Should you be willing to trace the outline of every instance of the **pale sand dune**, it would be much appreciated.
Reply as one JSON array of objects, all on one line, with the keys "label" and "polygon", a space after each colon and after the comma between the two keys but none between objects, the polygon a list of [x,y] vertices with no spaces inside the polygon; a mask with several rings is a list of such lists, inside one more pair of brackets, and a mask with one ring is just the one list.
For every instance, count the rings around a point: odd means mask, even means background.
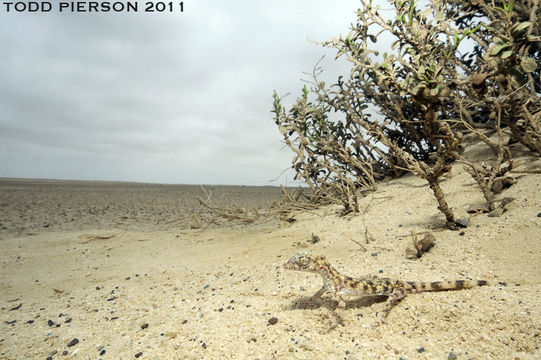
[{"label": "pale sand dune", "polygon": [[[445,222],[429,189],[413,175],[381,185],[379,191],[362,199],[363,216],[340,218],[332,208],[310,213],[298,213],[292,225],[268,223],[243,227],[190,230],[186,223],[164,226],[187,209],[175,206],[169,186],[151,190],[152,196],[139,194],[129,186],[113,185],[108,203],[93,198],[96,188],[83,184],[76,192],[58,189],[43,200],[33,189],[26,198],[1,190],[2,222],[0,289],[0,358],[5,359],[136,359],[201,359],[447,359],[451,351],[460,359],[541,359],[541,326],[541,175],[525,174],[517,184],[500,195],[516,198],[501,218],[490,218],[483,214],[472,216],[465,212],[470,204],[483,201],[471,178],[457,166],[443,187],[458,217],[470,218],[470,225],[463,232],[437,229]],[[374,327],[385,302],[368,300],[350,301],[343,315],[344,324],[326,335],[320,333],[336,303],[327,294],[307,310],[300,307],[322,284],[317,275],[284,271],[279,267],[300,246],[325,255],[341,272],[355,276],[374,274],[411,280],[430,280],[470,278],[506,282],[507,286],[496,285],[466,290],[409,295],[390,311],[386,326]],[[410,231],[433,231],[437,245],[419,260],[406,260],[405,251],[411,244]],[[132,217],[124,224],[118,221],[123,209]],[[316,244],[307,243],[313,232],[322,240]],[[109,205],[101,216],[88,213],[88,209],[101,210]],[[365,228],[374,239],[366,242]],[[274,326],[268,322],[273,316],[279,320]],[[76,337],[79,343],[67,346]]]}]

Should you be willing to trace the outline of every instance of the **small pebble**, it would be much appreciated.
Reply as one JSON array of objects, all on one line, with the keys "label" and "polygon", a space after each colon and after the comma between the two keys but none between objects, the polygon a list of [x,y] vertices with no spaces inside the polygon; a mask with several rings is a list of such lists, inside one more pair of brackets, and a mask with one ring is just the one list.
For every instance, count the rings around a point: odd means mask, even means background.
[{"label": "small pebble", "polygon": [[270,325],[274,325],[278,322],[278,318],[274,317],[271,317],[268,321],[268,322]]},{"label": "small pebble", "polygon": [[76,338],[72,339],[67,345],[69,347],[71,347],[79,343],[79,340]]},{"label": "small pebble", "polygon": [[257,340],[255,336],[251,335],[247,337],[247,343],[254,342],[254,344]]},{"label": "small pebble", "polygon": [[143,352],[139,352],[135,354],[135,358],[140,358],[138,357],[142,356]]},{"label": "small pebble", "polygon": [[22,305],[22,303],[20,303],[20,304],[10,309],[9,311],[12,311],[20,309]]},{"label": "small pebble", "polygon": [[418,353],[422,353],[426,350],[422,347],[420,348],[418,348],[417,351]]},{"label": "small pebble", "polygon": [[141,325],[141,329],[147,329],[149,325],[148,323],[145,323]]},{"label": "small pebble", "polygon": [[106,352],[106,350],[104,349],[100,351],[100,356],[103,356]]},{"label": "small pebble", "polygon": [[54,322],[52,320],[48,320],[47,322],[50,327],[54,326]]},{"label": "small pebble", "polygon": [[541,219],[541,213],[540,211],[537,215],[537,217],[540,217]]},{"label": "small pebble", "polygon": [[457,355],[452,351],[448,354],[448,358],[446,359],[451,360],[455,360],[457,359]]}]

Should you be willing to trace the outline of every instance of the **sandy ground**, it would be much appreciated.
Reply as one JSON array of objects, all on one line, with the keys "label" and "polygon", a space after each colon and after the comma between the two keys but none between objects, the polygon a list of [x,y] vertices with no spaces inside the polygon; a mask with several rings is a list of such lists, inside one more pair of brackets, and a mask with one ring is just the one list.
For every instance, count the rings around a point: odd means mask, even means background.
[{"label": "sandy ground", "polygon": [[[269,222],[248,226],[189,229],[188,220],[175,224],[175,217],[189,217],[174,205],[189,196],[171,187],[145,185],[150,189],[134,191],[129,184],[110,185],[110,199],[96,199],[96,185],[40,184],[45,187],[36,192],[32,185],[13,181],[0,185],[1,228],[0,313],[0,358],[9,359],[311,359],[453,359],[541,359],[541,175],[523,174],[517,183],[500,195],[516,198],[500,218],[465,212],[472,203],[482,202],[482,196],[469,176],[458,165],[442,186],[459,218],[470,218],[470,225],[461,231],[442,230],[444,220],[427,185],[412,175],[380,185],[379,191],[362,199],[362,215],[338,217],[336,207],[295,214],[296,222],[287,225]],[[352,299],[343,315],[343,324],[326,334],[326,321],[337,303],[327,294],[306,310],[302,305],[322,286],[318,275],[282,270],[280,266],[300,247],[327,256],[338,270],[352,276],[375,274],[408,280],[489,279],[497,284],[468,290],[410,294],[392,309],[384,326],[374,326],[384,306],[382,299]],[[406,259],[406,249],[412,246],[411,230],[433,232],[437,245],[420,259]],[[277,192],[255,195],[254,189],[237,188],[236,196],[263,199],[279,196]],[[321,239],[316,245],[309,242],[313,233]],[[530,164],[539,167],[539,160]]]}]

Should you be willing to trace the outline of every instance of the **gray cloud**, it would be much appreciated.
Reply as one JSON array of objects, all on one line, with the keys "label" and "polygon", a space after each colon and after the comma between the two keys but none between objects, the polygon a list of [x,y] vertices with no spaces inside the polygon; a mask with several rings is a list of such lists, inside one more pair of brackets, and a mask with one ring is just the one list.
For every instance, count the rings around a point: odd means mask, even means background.
[{"label": "gray cloud", "polygon": [[[69,14],[65,13],[31,14],[0,13],[0,109],[0,176],[119,180],[181,183],[266,184],[290,164],[292,153],[283,146],[270,112],[273,89],[282,94],[293,92],[287,101],[293,101],[302,86],[302,71],[310,71],[322,54],[328,54],[324,64],[330,80],[348,68],[333,61],[334,53],[311,43],[306,40],[326,40],[348,31],[349,24],[354,21],[357,0],[342,1],[331,6],[327,1],[185,1],[185,13],[163,14]],[[293,178],[291,171],[280,182]]]}]

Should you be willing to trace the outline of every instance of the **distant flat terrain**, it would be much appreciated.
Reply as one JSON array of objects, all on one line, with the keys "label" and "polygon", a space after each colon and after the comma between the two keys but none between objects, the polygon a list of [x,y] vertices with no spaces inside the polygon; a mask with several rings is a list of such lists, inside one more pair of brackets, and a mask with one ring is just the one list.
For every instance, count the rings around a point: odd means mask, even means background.
[{"label": "distant flat terrain", "polygon": [[[199,185],[169,185],[140,183],[18,179],[0,178],[0,236],[47,231],[77,231],[93,229],[115,229],[137,231],[165,230],[172,225],[181,229],[191,227],[193,213],[202,214],[209,212],[196,201],[196,196],[204,196]],[[247,208],[267,207],[272,201],[282,199],[280,187],[264,186],[221,186],[211,185],[204,188],[211,194],[212,203],[222,206],[236,205]]]}]

